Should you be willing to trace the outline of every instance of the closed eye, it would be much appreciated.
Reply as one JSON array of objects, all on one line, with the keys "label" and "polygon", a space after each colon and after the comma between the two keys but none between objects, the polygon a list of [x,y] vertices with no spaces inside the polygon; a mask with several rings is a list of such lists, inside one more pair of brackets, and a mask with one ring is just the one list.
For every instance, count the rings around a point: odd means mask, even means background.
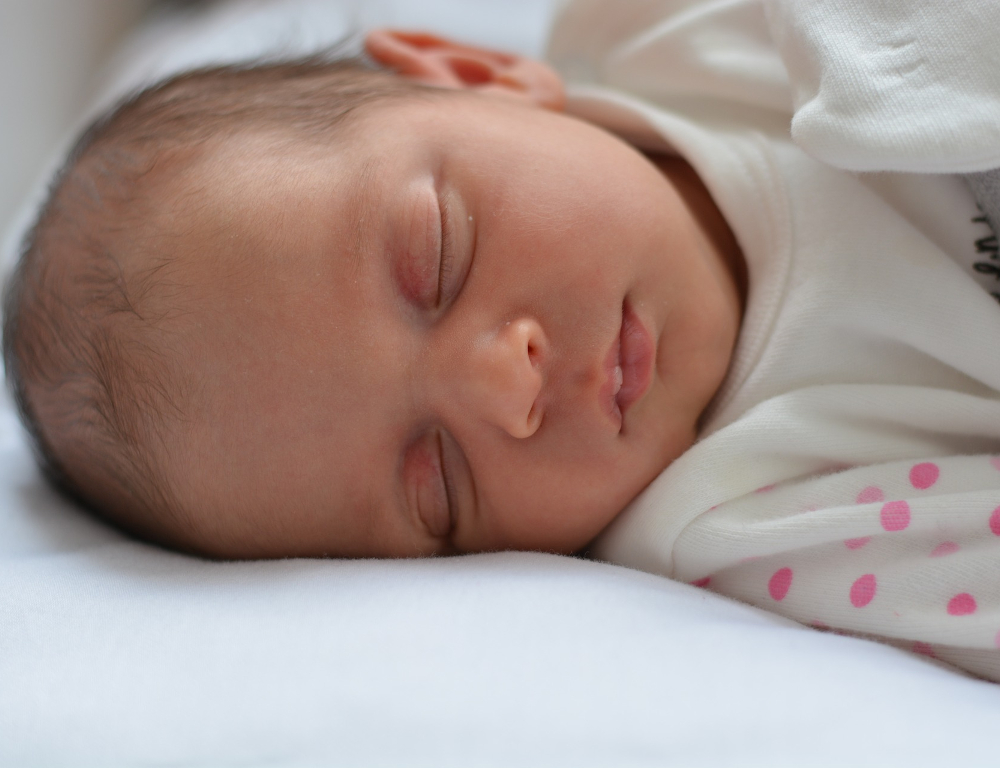
[{"label": "closed eye", "polygon": [[457,493],[445,456],[445,452],[443,446],[443,438],[439,431],[437,439],[442,479],[445,489],[445,494],[447,501],[448,516],[451,523],[449,535],[454,528],[456,520],[457,508]]},{"label": "closed eye", "polygon": [[423,311],[436,309],[443,300],[442,290],[447,291],[449,284],[447,278],[442,282],[442,273],[450,274],[450,266],[442,263],[451,258],[452,248],[446,244],[446,222],[439,195],[434,194],[433,190],[425,189],[423,194],[418,193],[412,203],[412,209],[402,220],[398,242],[392,249],[393,257],[391,261],[395,282],[401,295],[413,306]]},{"label": "closed eye", "polygon": [[441,251],[439,257],[439,268],[436,307],[440,307],[443,303],[450,287],[449,282],[453,273],[454,249],[454,236],[447,196],[439,195],[440,225],[440,235]]}]

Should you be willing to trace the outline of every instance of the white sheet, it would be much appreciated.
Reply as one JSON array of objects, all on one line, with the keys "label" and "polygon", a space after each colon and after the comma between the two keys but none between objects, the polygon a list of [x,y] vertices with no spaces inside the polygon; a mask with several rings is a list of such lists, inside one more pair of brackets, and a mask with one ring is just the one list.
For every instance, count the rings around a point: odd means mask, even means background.
[{"label": "white sheet", "polygon": [[[132,542],[71,509],[42,484],[7,401],[0,402],[0,765],[85,766],[365,765],[414,766],[606,765],[709,766],[990,766],[996,763],[995,733],[1000,717],[1000,687],[979,682],[892,648],[813,631],[679,583],[599,563],[544,555],[506,554],[425,561],[298,561],[222,564],[182,557]],[[457,8],[491,7],[486,19],[500,19],[510,3],[439,0],[419,4],[431,27],[448,29]],[[525,49],[539,39],[536,28],[525,36]]]},{"label": "white sheet", "polygon": [[1000,715],[1000,690],[887,647],[811,630],[666,579],[593,562],[544,555],[506,554],[425,561],[296,561],[222,564],[197,561],[125,540],[62,505],[41,485],[7,410],[2,411],[0,466],[0,765],[17,765],[325,765],[458,766],[481,765],[844,766],[990,765],[995,759],[995,725]]}]

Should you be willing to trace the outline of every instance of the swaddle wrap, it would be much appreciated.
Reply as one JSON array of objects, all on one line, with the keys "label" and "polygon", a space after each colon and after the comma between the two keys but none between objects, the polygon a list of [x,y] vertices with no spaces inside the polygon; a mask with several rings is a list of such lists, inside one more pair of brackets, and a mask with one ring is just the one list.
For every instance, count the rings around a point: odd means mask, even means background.
[{"label": "swaddle wrap", "polygon": [[750,284],[747,311],[730,372],[707,414],[698,443],[661,474],[596,542],[597,556],[694,583],[820,627],[879,637],[1000,680],[1000,392],[1000,275],[995,236],[960,176],[851,173],[820,163],[792,143],[789,128],[795,100],[760,2],[647,2],[624,8],[593,2],[571,3],[556,27],[550,55],[571,81],[571,108],[650,149],[678,151],[696,168],[732,227],[748,261]]}]

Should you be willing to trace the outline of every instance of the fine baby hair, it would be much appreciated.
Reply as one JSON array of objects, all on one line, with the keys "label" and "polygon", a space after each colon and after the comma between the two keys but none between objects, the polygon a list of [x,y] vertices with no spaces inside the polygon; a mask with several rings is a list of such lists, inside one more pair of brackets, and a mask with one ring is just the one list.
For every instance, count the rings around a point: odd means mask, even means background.
[{"label": "fine baby hair", "polygon": [[[48,200],[24,240],[19,263],[7,287],[4,301],[3,351],[8,383],[35,447],[39,463],[54,486],[91,511],[142,537],[161,539],[166,529],[159,522],[175,510],[170,483],[163,478],[156,456],[164,431],[185,420],[185,379],[172,357],[172,322],[183,309],[183,289],[171,280],[172,248],[184,232],[187,205],[197,205],[197,158],[215,145],[249,132],[264,133],[277,145],[301,142],[332,143],[354,110],[378,100],[417,96],[428,89],[380,69],[361,57],[340,56],[334,52],[291,61],[213,67],[180,74],[126,99],[84,131],[52,185]],[[163,181],[186,177],[192,184],[187,197],[166,197]]]}]

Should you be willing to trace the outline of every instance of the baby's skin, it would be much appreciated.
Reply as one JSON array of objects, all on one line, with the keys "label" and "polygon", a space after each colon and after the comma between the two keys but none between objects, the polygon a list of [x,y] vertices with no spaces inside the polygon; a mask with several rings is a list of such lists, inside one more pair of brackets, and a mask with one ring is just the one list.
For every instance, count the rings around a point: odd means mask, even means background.
[{"label": "baby's skin", "polygon": [[[697,175],[679,158],[649,158],[606,131],[563,113],[563,87],[557,75],[542,63],[418,34],[378,30],[366,40],[369,55],[404,76],[447,90],[424,98],[378,102],[361,110],[335,147],[280,144],[266,135],[222,142],[197,162],[198,204],[190,210],[172,279],[186,288],[181,366],[197,381],[183,427],[169,436],[162,456],[184,514],[184,539],[197,550],[221,557],[328,556],[418,556],[515,548],[569,553],[585,547],[655,476],[695,441],[699,419],[725,377],[739,330],[746,288],[745,266],[735,239]],[[189,174],[175,182],[177,195],[191,195]]]}]

